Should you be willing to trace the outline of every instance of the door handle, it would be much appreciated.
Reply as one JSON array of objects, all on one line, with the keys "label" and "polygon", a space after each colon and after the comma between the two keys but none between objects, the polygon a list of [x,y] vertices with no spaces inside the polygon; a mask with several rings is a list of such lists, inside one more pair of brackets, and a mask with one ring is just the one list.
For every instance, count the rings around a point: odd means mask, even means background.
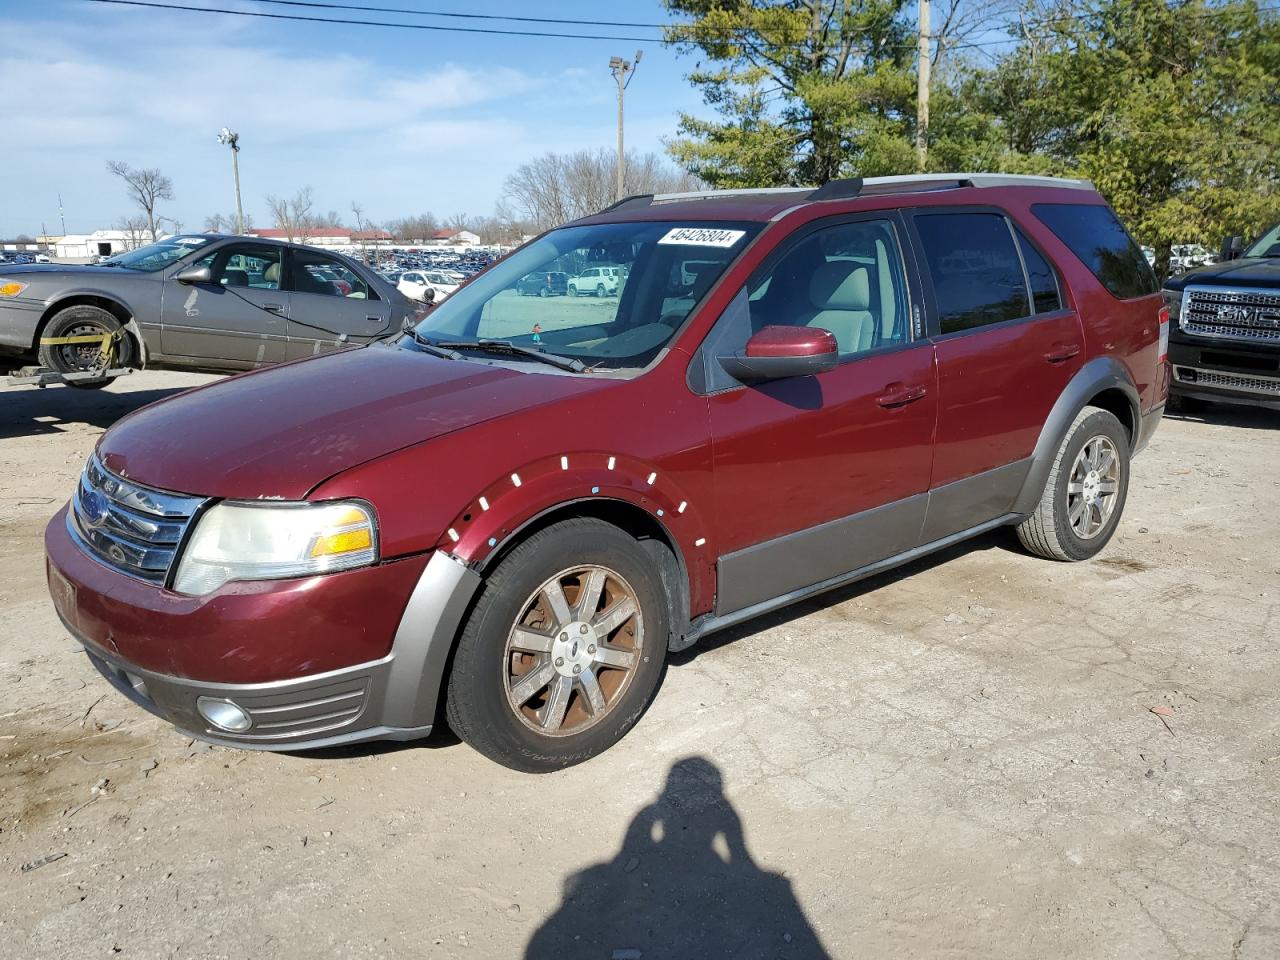
[{"label": "door handle", "polygon": [[1081,349],[1080,345],[1076,344],[1060,344],[1055,344],[1050,351],[1044,354],[1045,360],[1050,363],[1061,363],[1073,358],[1079,354]]},{"label": "door handle", "polygon": [[890,384],[885,388],[885,392],[877,398],[877,403],[882,407],[891,409],[903,406],[921,399],[928,393],[925,385],[916,385],[904,386],[900,384]]},{"label": "door handle", "polygon": [[284,305],[279,303],[264,303],[262,306],[264,310],[272,312],[280,312],[284,310]]}]

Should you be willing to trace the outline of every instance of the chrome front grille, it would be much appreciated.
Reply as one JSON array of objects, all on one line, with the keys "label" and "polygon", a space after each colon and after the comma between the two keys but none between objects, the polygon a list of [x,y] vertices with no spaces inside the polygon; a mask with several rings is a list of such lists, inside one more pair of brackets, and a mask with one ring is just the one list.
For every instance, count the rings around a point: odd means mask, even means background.
[{"label": "chrome front grille", "polygon": [[1179,325],[1186,332],[1193,335],[1210,336],[1234,340],[1271,342],[1280,345],[1280,292],[1256,289],[1201,286],[1187,286],[1185,290]]},{"label": "chrome front grille", "polygon": [[94,454],[88,461],[72,499],[67,522],[71,532],[87,551],[105,564],[132,576],[162,584],[166,579],[191,519],[203,502],[203,498],[178,495],[152,489],[124,479],[106,470]]}]

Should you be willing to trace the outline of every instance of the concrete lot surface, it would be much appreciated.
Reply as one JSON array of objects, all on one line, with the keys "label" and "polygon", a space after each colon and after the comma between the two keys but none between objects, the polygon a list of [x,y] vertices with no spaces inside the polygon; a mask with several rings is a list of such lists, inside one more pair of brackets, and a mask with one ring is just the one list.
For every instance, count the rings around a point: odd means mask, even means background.
[{"label": "concrete lot surface", "polygon": [[194,745],[108,689],[58,623],[46,598],[40,539],[102,429],[132,408],[208,378],[145,372],[101,392],[0,390],[0,884],[0,956],[18,958],[142,957],[811,958],[1280,958],[1280,415],[1220,408],[1199,418],[1167,419],[1136,468],[1120,533],[1098,561],[1068,566],[1028,557],[996,535],[723,635],[671,662],[660,697],[632,734],[604,757],[562,773],[534,778],[498,768],[442,732],[425,743],[290,757]]}]

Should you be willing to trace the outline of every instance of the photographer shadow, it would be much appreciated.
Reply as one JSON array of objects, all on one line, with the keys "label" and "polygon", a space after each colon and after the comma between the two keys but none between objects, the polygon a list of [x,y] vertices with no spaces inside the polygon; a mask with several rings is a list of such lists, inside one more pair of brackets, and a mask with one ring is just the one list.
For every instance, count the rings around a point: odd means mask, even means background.
[{"label": "photographer shadow", "polygon": [[[612,861],[589,867],[567,878],[561,907],[534,934],[525,953],[526,960],[563,960],[568,957],[720,958],[823,958],[829,956],[796,900],[787,877],[759,868],[747,850],[741,820],[724,793],[720,769],[702,757],[691,757],[673,764],[662,794],[633,818],[620,850]],[[562,811],[566,817],[582,817],[581,829],[589,832],[597,824],[588,805],[585,809]]]}]

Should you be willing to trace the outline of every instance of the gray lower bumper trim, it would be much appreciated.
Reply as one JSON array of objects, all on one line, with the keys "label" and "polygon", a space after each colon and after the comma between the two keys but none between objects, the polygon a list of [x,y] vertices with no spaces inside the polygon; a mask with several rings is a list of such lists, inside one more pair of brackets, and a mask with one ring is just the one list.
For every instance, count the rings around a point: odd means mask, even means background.
[{"label": "gray lower bumper trim", "polygon": [[[263,683],[235,684],[195,681],[145,670],[108,654],[80,639],[94,665],[115,688],[145,709],[165,719],[190,736],[219,745],[262,750],[293,751],[375,740],[408,740],[427,736],[432,731],[445,666],[462,618],[482,578],[453,556],[438,552],[431,557],[406,606],[389,655],[380,660],[315,675]],[[254,723],[244,733],[234,733],[211,726],[200,714],[196,705],[200,696],[227,700],[247,711]]]}]

